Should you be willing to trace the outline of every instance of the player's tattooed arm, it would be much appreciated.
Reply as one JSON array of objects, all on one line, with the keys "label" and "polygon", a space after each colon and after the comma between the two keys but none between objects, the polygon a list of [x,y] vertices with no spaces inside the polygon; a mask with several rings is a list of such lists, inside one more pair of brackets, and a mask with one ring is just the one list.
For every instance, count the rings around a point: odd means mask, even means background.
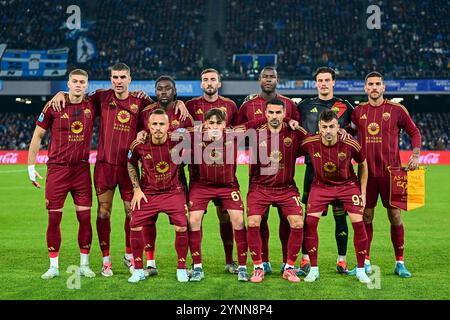
[{"label": "player's tattooed arm", "polygon": [[140,189],[139,176],[139,169],[137,164],[127,163],[128,173],[134,189]]}]

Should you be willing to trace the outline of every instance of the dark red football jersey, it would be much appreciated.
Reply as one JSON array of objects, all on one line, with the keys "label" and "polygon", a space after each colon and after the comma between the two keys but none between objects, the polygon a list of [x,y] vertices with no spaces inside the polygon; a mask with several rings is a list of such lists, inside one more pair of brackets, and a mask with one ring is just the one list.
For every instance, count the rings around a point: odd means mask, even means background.
[{"label": "dark red football jersey", "polygon": [[[234,136],[230,139],[226,138],[225,133],[222,139],[213,142],[208,136],[206,132],[197,132],[191,135],[192,146],[190,160],[191,158],[190,173],[190,183],[199,183],[206,186],[223,187],[239,187],[236,175],[236,164],[237,150],[236,139]],[[198,137],[197,142],[194,138],[194,134]]]},{"label": "dark red football jersey", "polygon": [[[283,127],[278,134],[271,134],[266,124],[257,130],[256,139],[256,145],[252,146],[251,138],[250,141],[251,150],[250,180],[250,189],[254,186],[279,188],[295,186],[294,178],[296,158],[299,156],[299,147],[303,140],[310,135],[304,129],[292,131],[285,122]],[[254,153],[257,149],[257,154]]]},{"label": "dark red football jersey", "polygon": [[186,106],[189,112],[195,121],[205,122],[204,116],[206,112],[213,108],[218,108],[222,110],[226,113],[226,126],[228,127],[236,124],[238,112],[235,102],[230,99],[220,96],[214,102],[210,102],[206,100],[203,96],[187,101]]},{"label": "dark red football jersey", "polygon": [[[265,107],[266,100],[259,95],[243,103],[239,110],[237,119],[236,124],[241,124],[261,117],[265,117],[266,105]],[[300,115],[294,102],[289,98],[279,94],[277,94],[277,98],[285,103],[286,111],[286,118],[297,120],[299,123],[301,120]]]},{"label": "dark red football jersey", "polygon": [[344,141],[337,140],[337,143],[332,146],[325,145],[322,141],[321,135],[315,135],[305,139],[301,145],[302,152],[307,153],[310,157],[314,170],[314,183],[322,183],[328,185],[340,185],[358,181],[353,168],[352,159],[354,159],[357,163],[361,163],[366,159],[360,145],[356,140],[349,138]]},{"label": "dark red football jersey", "polygon": [[81,103],[73,104],[68,101],[66,103],[66,108],[59,112],[54,111],[50,106],[44,108],[35,124],[46,130],[50,130],[51,137],[48,152],[48,164],[66,164],[89,163],[89,154],[91,146],[91,141],[93,129],[93,125],[96,114],[96,110],[90,98],[85,97]]},{"label": "dark red football jersey", "polygon": [[127,159],[127,153],[131,144],[136,137],[138,127],[139,113],[148,105],[153,101],[146,99],[139,99],[130,93],[128,98],[121,100],[116,97],[113,89],[108,90],[97,90],[94,94],[90,96],[99,109],[100,120],[99,133],[99,143],[98,148],[97,161],[100,161],[115,165],[126,165]]},{"label": "dark red football jersey", "polygon": [[136,165],[140,159],[142,166],[142,170],[140,182],[140,186],[142,191],[147,194],[155,194],[164,193],[173,190],[181,191],[184,190],[178,175],[179,166],[172,161],[172,155],[173,149],[177,143],[171,141],[170,136],[165,143],[158,145],[152,143],[150,136],[145,143],[141,143],[135,140],[131,145],[128,155],[128,162]]}]

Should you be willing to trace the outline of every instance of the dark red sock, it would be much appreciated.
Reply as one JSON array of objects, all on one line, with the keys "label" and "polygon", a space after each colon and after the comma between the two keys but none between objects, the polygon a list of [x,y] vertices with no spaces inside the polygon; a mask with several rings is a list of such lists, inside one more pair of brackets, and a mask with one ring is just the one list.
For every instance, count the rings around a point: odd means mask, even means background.
[{"label": "dark red sock", "polygon": [[305,231],[306,232],[305,241],[305,245],[309,255],[311,264],[313,267],[317,266],[318,254],[318,243],[319,245],[318,237],[318,233],[317,229],[320,218],[313,216],[308,215],[306,221],[307,219],[307,223],[308,227]]},{"label": "dark red sock", "polygon": [[202,233],[200,229],[196,231],[190,231],[188,232],[189,236],[189,246],[192,259],[194,264],[198,264],[202,263],[201,248],[202,237]]},{"label": "dark red sock", "polygon": [[91,214],[91,210],[78,211],[76,212],[78,221],[79,221],[78,242],[81,253],[88,254],[90,251],[92,241],[92,237]]},{"label": "dark red sock", "polygon": [[223,244],[225,254],[226,264],[231,264],[233,261],[233,228],[231,222],[228,222],[224,223],[220,223],[220,233]]},{"label": "dark red sock", "polygon": [[268,220],[263,217],[259,228],[260,230],[261,251],[261,257],[263,262],[269,262],[269,233]]},{"label": "dark red sock", "polygon": [[303,228],[291,228],[288,243],[288,250],[286,263],[290,265],[295,265],[295,263],[299,254],[300,250],[302,246],[303,236]]},{"label": "dark red sock", "polygon": [[234,229],[234,235],[236,244],[238,260],[238,265],[241,266],[246,266],[247,260],[247,254],[248,248],[246,231],[245,226],[243,229],[239,230]]},{"label": "dark red sock", "polygon": [[367,236],[367,252],[366,259],[370,259],[370,252],[371,244],[373,237],[373,224],[371,223],[365,223],[365,227]]},{"label": "dark red sock", "polygon": [[134,262],[135,269],[143,269],[143,255],[144,243],[143,239],[142,230],[140,231],[131,230],[130,239]]},{"label": "dark red sock", "polygon": [[54,257],[58,255],[60,249],[61,243],[61,238],[60,225],[62,218],[62,212],[50,210],[48,212],[48,226],[46,234],[47,245],[49,256]]},{"label": "dark red sock", "polygon": [[147,260],[154,260],[155,251],[156,235],[156,226],[155,224],[152,224],[144,226],[143,231],[144,247],[146,255]]},{"label": "dark red sock", "polygon": [[261,264],[263,262],[261,256],[261,248],[262,244],[260,232],[260,227],[248,227],[247,234],[247,239],[248,245],[250,252],[250,254],[254,264],[257,265]]},{"label": "dark red sock", "polygon": [[124,224],[125,236],[125,250],[127,254],[132,253],[131,249],[130,236],[131,231],[130,230],[130,221],[131,219],[127,216],[126,215]]},{"label": "dark red sock", "polygon": [[357,264],[358,268],[363,268],[364,266],[364,262],[367,252],[367,238],[366,229],[363,221],[359,221],[361,222],[352,223],[352,224],[354,231],[354,243],[357,260]]},{"label": "dark red sock", "polygon": [[102,257],[109,256],[110,246],[110,241],[111,225],[110,220],[109,218],[103,219],[99,217],[97,217],[96,224],[100,247],[100,248],[102,252]]},{"label": "dark red sock", "polygon": [[175,243],[175,247],[177,254],[178,259],[177,266],[178,269],[185,269],[186,267],[186,261],[188,250],[188,233],[189,232],[186,231],[182,232],[176,232]]},{"label": "dark red sock", "polygon": [[290,237],[290,233],[291,229],[288,221],[284,216],[280,216],[279,233],[279,237],[281,242],[282,248],[282,250],[283,262],[286,263],[288,258],[288,242]]},{"label": "dark red sock", "polygon": [[393,245],[395,253],[396,259],[398,261],[403,261],[404,249],[404,228],[403,224],[399,224],[401,225],[391,225],[391,238]]}]

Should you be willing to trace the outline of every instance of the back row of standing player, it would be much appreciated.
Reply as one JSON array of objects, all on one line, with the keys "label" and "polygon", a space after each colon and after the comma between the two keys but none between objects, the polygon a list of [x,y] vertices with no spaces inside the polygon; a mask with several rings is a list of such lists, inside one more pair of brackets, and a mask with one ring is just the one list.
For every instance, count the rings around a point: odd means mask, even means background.
[{"label": "back row of standing player", "polygon": [[[372,233],[371,222],[378,192],[380,192],[391,221],[391,233],[396,255],[396,272],[403,276],[410,276],[403,263],[403,227],[401,223],[399,210],[389,206],[383,183],[388,185],[387,171],[376,172],[374,164],[381,162],[384,169],[389,165],[399,165],[398,148],[398,130],[403,127],[413,138],[414,153],[409,164],[411,168],[416,168],[420,143],[420,135],[408,115],[406,109],[383,98],[384,87],[381,75],[376,74],[366,79],[366,91],[369,96],[369,103],[360,104],[355,114],[361,114],[358,118],[351,115],[353,109],[349,103],[333,96],[335,77],[334,70],[327,68],[320,68],[315,75],[319,96],[302,102],[298,107],[288,98],[278,94],[276,90],[278,76],[274,68],[264,68],[260,76],[261,94],[249,96],[238,111],[235,102],[217,95],[221,84],[218,72],[212,69],[205,70],[202,74],[202,82],[203,96],[187,102],[187,108],[195,120],[204,121],[203,115],[211,108],[222,108],[226,113],[226,125],[235,125],[265,116],[265,102],[274,98],[282,100],[286,107],[286,116],[292,119],[301,120],[302,126],[312,133],[317,133],[318,115],[325,109],[331,109],[337,113],[340,126],[348,129],[353,119],[353,129],[359,130],[363,149],[372,151],[372,165],[369,156],[369,179],[376,179],[374,184],[369,183],[368,200],[365,211],[365,225],[369,239],[369,250]],[[175,84],[168,78],[162,79],[156,89],[158,102],[154,103],[146,98],[138,98],[128,92],[128,85],[131,80],[129,69],[121,63],[113,67],[111,78],[113,90],[97,91],[91,98],[101,116],[99,150],[94,177],[94,181],[98,197],[98,209],[97,228],[103,255],[103,275],[112,276],[111,262],[109,255],[110,213],[115,188],[118,184],[128,217],[133,189],[126,173],[126,152],[138,129],[143,127],[139,125],[138,114],[142,111],[150,111],[160,107],[168,111],[171,129],[190,125],[183,116],[176,113],[173,101],[176,94]],[[233,233],[228,214],[222,210],[218,202],[218,213],[221,223],[221,233],[226,254],[227,270],[236,272],[232,258]],[[337,267],[340,272],[346,273],[345,255],[347,244],[346,219],[341,210],[333,210],[342,218],[336,219],[336,230],[339,254]],[[148,272],[153,275],[157,273],[154,257],[154,240],[156,236],[156,229],[147,231],[146,251]],[[265,274],[271,272],[268,249],[267,215],[261,224],[262,254]],[[283,251],[283,263],[287,262],[287,244],[289,237],[289,224],[280,212],[280,226],[279,233]],[[132,258],[129,231],[129,219],[126,219],[126,254],[124,260],[127,266],[132,267]],[[307,159],[307,172],[305,176],[303,203],[306,203],[309,189],[312,179],[310,163]],[[309,259],[307,252],[303,251],[303,257],[299,274],[308,273]],[[50,257],[55,257],[58,245],[48,245]],[[49,224],[52,209],[47,204],[49,211]],[[370,267],[368,254],[366,264]],[[55,99],[51,102],[57,104],[59,100]],[[83,244],[85,255],[87,245]],[[380,141],[391,141],[384,144]],[[371,190],[370,186],[378,188]],[[389,150],[382,150],[383,146]]]}]

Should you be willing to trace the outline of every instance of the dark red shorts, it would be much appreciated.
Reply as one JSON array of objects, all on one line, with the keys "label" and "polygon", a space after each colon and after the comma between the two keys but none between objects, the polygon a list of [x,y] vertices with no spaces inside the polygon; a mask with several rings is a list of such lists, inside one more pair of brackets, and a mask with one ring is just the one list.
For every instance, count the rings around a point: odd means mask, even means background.
[{"label": "dark red shorts", "polygon": [[161,212],[168,214],[171,224],[178,226],[187,226],[187,209],[185,195],[184,191],[181,192],[177,191],[173,191],[167,193],[154,195],[146,194],[148,202],[147,203],[143,200],[141,201],[139,211],[137,208],[131,212],[131,216],[130,227],[134,228],[155,223],[156,219],[154,217],[158,215]]},{"label": "dark red shorts", "polygon": [[368,180],[366,194],[366,208],[372,208],[376,207],[378,199],[378,195],[380,195],[382,200],[383,206],[386,208],[392,208],[389,203],[390,193],[390,179],[389,175],[384,177],[369,177]]},{"label": "dark red shorts", "polygon": [[241,195],[238,187],[233,188],[225,187],[218,187],[206,186],[199,184],[191,184],[189,191],[189,211],[206,211],[209,201],[214,200],[219,200],[222,206],[226,210],[239,210],[243,211],[244,208]]},{"label": "dark red shorts", "polygon": [[70,192],[73,198],[75,205],[90,207],[92,206],[92,184],[89,164],[67,166],[63,165],[48,165],[45,194],[46,200],[46,208],[50,210],[62,208],[64,207],[64,203],[68,193]]},{"label": "dark red shorts", "polygon": [[361,193],[360,186],[354,182],[348,184],[336,186],[312,183],[311,190],[308,199],[307,211],[310,213],[321,212],[327,209],[328,205],[338,202],[342,203],[345,211],[354,214],[362,214],[364,209],[362,205]]},{"label": "dark red shorts", "polygon": [[279,207],[284,217],[291,215],[302,215],[302,205],[298,188],[293,186],[288,188],[278,189],[273,189],[257,187],[253,188],[251,187],[247,195],[247,216],[258,215],[263,216],[270,205]]},{"label": "dark red shorts", "polygon": [[114,165],[104,162],[96,162],[94,170],[94,183],[96,191],[97,196],[102,194],[109,190],[114,190],[118,184],[122,200],[125,201],[131,201],[133,196],[133,189],[131,181],[129,177],[127,167],[125,166]]}]

